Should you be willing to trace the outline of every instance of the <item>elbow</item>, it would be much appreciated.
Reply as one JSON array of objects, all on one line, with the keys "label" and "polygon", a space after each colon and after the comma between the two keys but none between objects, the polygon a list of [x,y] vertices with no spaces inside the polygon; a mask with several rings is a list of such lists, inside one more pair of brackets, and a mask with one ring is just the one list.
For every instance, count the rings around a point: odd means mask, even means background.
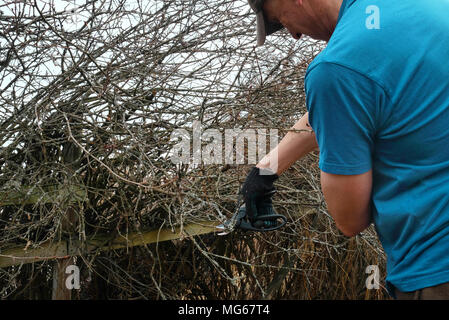
[{"label": "elbow", "polygon": [[349,238],[355,237],[357,235],[362,231],[350,230],[352,229],[339,228],[339,229],[343,234],[344,235]]},{"label": "elbow", "polygon": [[352,225],[335,223],[337,224],[337,227],[346,237],[351,238],[356,236],[363,231],[370,225],[365,223],[364,224],[356,225]]}]

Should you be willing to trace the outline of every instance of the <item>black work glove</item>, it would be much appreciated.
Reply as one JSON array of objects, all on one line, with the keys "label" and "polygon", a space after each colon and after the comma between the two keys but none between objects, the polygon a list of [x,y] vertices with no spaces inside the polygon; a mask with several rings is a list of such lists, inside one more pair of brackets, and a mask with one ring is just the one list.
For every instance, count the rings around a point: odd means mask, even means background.
[{"label": "black work glove", "polygon": [[[272,196],[275,192],[275,188],[273,184],[279,177],[275,174],[271,174],[267,175],[261,174],[261,171],[269,170],[270,169],[260,169],[254,166],[249,173],[242,187],[241,192],[244,199],[246,212],[248,218],[252,225],[256,221],[257,217],[268,215],[275,214],[272,204]],[[265,171],[268,172],[272,171]]]}]

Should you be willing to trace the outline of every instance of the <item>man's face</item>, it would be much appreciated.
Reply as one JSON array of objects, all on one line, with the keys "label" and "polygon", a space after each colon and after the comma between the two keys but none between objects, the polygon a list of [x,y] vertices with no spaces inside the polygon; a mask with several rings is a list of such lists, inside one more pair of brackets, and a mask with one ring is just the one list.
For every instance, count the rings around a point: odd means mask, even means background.
[{"label": "man's face", "polygon": [[[265,0],[263,9],[266,18],[269,21],[281,23],[295,39],[299,39],[299,34],[305,34],[315,39],[328,41],[333,31],[338,14],[339,6],[333,11],[335,18],[334,24],[330,24],[329,21],[324,5],[330,3],[322,0],[315,0],[311,1],[307,0]],[[341,0],[335,0],[335,4],[341,3]]]},{"label": "man's face", "polygon": [[295,39],[299,39],[301,33],[304,31],[302,27],[300,22],[302,17],[301,12],[300,6],[297,4],[298,0],[265,0],[263,9],[265,16],[267,20],[272,22],[281,23],[290,33]]}]

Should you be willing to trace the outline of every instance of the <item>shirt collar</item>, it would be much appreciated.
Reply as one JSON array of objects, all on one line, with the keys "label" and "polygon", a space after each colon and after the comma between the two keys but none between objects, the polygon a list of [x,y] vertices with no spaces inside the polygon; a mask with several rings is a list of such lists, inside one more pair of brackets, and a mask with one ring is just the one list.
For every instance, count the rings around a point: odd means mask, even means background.
[{"label": "shirt collar", "polygon": [[338,19],[337,23],[338,23],[344,14],[345,12],[356,0],[343,0],[343,1],[340,8],[339,13]]}]

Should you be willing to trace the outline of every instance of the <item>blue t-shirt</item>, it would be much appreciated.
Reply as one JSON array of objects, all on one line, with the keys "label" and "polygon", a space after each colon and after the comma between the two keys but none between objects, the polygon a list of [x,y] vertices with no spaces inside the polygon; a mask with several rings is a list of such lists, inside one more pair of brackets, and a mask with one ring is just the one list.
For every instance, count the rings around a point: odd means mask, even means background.
[{"label": "blue t-shirt", "polygon": [[387,287],[393,296],[392,285],[404,292],[449,282],[449,14],[449,0],[411,0],[403,1],[381,0],[344,0],[341,8],[337,26],[327,46],[311,63],[306,74],[305,85],[310,123],[315,132],[320,149],[320,169],[327,173],[347,175],[361,174],[373,169],[372,213],[377,233],[387,256]]}]

